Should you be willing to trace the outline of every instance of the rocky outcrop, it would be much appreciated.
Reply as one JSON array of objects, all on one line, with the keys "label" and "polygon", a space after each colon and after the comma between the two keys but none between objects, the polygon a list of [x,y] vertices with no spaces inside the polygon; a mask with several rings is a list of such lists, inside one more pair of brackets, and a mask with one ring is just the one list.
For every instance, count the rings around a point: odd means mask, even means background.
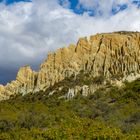
[{"label": "rocky outcrop", "polygon": [[102,85],[98,86],[100,85],[97,86],[95,83],[94,85],[90,85],[76,86],[72,88],[69,88],[67,93],[65,93],[65,95],[59,97],[59,99],[65,99],[69,100],[73,98],[78,95],[87,96],[94,93],[95,91],[101,87],[102,87]]},{"label": "rocky outcrop", "polygon": [[21,68],[20,68],[17,74],[16,80],[14,81],[12,81],[5,86],[2,86],[1,84],[0,89],[0,100],[7,99],[9,99],[10,96],[18,93],[24,94],[23,95],[33,91],[34,89],[37,76],[37,73],[31,70],[30,66],[25,66]]},{"label": "rocky outcrop", "polygon": [[24,94],[29,93],[33,91],[36,85],[37,79],[37,73],[33,71],[32,70],[30,67],[31,66],[27,66],[20,68],[20,69],[18,73],[16,78],[16,82],[18,82],[19,86],[17,90],[18,90],[19,93],[23,93]]},{"label": "rocky outcrop", "polygon": [[4,94],[4,86],[2,85],[0,85],[0,100],[4,100],[6,97]]},{"label": "rocky outcrop", "polygon": [[[76,78],[76,76],[80,71],[84,71],[89,72],[95,77],[100,75],[104,75],[107,78],[115,77],[119,76],[123,82],[129,78],[129,81],[134,79],[140,77],[140,32],[117,32],[113,33],[108,33],[94,35],[89,38],[80,38],[76,45],[70,45],[69,47],[65,48],[58,49],[56,52],[48,54],[48,58],[41,64],[39,72],[33,72],[29,66],[24,67],[19,70],[16,80],[8,84],[4,87],[0,85],[0,98],[8,99],[10,95],[19,93],[26,94],[30,92],[36,92],[42,90],[44,90],[58,82],[63,80],[68,77],[73,76]],[[83,90],[90,90],[85,87]],[[117,83],[120,85],[122,83]]]}]

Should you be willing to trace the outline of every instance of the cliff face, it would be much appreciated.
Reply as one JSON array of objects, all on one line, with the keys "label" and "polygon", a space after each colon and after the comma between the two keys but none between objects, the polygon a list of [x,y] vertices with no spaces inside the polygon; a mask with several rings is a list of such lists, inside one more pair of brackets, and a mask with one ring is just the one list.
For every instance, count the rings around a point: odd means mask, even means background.
[{"label": "cliff face", "polygon": [[99,34],[92,36],[89,38],[80,38],[76,45],[70,45],[69,47],[65,48],[58,49],[56,52],[48,54],[48,58],[41,64],[39,72],[33,72],[29,66],[21,67],[17,75],[16,80],[9,83],[5,86],[0,85],[0,100],[7,99],[10,97],[8,96],[18,93],[26,94],[30,92],[36,92],[42,90],[44,90],[58,82],[72,75],[76,77],[79,72],[83,70],[83,71],[90,72],[94,77],[98,76],[103,75],[107,78],[109,78],[115,75],[121,75],[121,80],[132,80],[140,76],[140,33],[136,32],[118,32],[114,33],[104,34]]}]

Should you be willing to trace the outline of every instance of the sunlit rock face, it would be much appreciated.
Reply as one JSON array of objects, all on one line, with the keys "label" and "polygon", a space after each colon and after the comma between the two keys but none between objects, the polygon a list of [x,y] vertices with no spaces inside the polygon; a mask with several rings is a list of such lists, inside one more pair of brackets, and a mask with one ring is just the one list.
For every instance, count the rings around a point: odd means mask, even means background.
[{"label": "sunlit rock face", "polygon": [[128,80],[130,81],[140,77],[140,32],[116,32],[114,33],[109,33],[99,34],[92,36],[88,38],[80,38],[76,45],[70,45],[66,48],[62,48],[53,53],[49,53],[47,59],[40,66],[40,70],[37,72],[32,71],[29,66],[21,67],[17,75],[16,80],[9,83],[5,86],[0,85],[0,100],[8,99],[10,95],[21,93],[26,94],[30,92],[36,92],[41,90],[45,90],[49,87],[68,77],[72,76],[76,76],[80,71],[84,71],[89,72],[94,76],[98,76],[103,75],[108,79],[114,75],[121,75],[122,81]]}]

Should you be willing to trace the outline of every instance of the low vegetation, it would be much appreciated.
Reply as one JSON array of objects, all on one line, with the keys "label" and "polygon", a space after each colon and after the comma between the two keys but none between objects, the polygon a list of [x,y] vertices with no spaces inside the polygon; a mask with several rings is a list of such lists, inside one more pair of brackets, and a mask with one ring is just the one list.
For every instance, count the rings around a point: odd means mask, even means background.
[{"label": "low vegetation", "polygon": [[[58,94],[55,94],[49,97],[47,96],[47,92],[41,92],[34,94],[30,94],[22,97],[20,95],[15,98],[0,103],[0,140],[55,140],[53,139],[60,140],[86,140],[123,140],[140,140],[140,80],[137,80],[131,83],[126,83],[125,87],[120,89],[116,87],[103,88],[98,90],[93,94],[86,97],[79,95],[71,100],[58,99]],[[103,78],[101,76],[99,79],[95,78],[95,81],[99,84],[101,83]],[[87,79],[83,82],[89,83],[91,80]],[[60,84],[66,83],[70,84],[68,82],[68,81],[64,81]],[[80,82],[82,78],[79,77]]]}]

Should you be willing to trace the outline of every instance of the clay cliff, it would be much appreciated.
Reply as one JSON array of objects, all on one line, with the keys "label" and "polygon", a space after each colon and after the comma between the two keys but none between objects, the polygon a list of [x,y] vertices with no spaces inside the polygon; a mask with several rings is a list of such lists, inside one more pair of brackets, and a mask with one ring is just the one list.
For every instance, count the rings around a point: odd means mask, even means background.
[{"label": "clay cliff", "polygon": [[32,92],[34,93],[42,90],[44,91],[51,86],[58,82],[63,80],[68,77],[72,76],[76,77],[80,71],[84,71],[88,73],[89,72],[95,77],[102,75],[108,79],[113,76],[119,76],[122,82],[126,80],[130,81],[140,77],[140,32],[115,32],[113,33],[108,33],[98,34],[88,37],[80,38],[76,45],[69,45],[68,47],[59,49],[55,52],[49,53],[47,59],[41,64],[38,72],[33,71],[29,66],[27,66],[20,68],[15,81],[12,81],[5,86],[0,85],[0,100],[8,99],[12,95],[20,93],[24,95],[25,94]]}]

